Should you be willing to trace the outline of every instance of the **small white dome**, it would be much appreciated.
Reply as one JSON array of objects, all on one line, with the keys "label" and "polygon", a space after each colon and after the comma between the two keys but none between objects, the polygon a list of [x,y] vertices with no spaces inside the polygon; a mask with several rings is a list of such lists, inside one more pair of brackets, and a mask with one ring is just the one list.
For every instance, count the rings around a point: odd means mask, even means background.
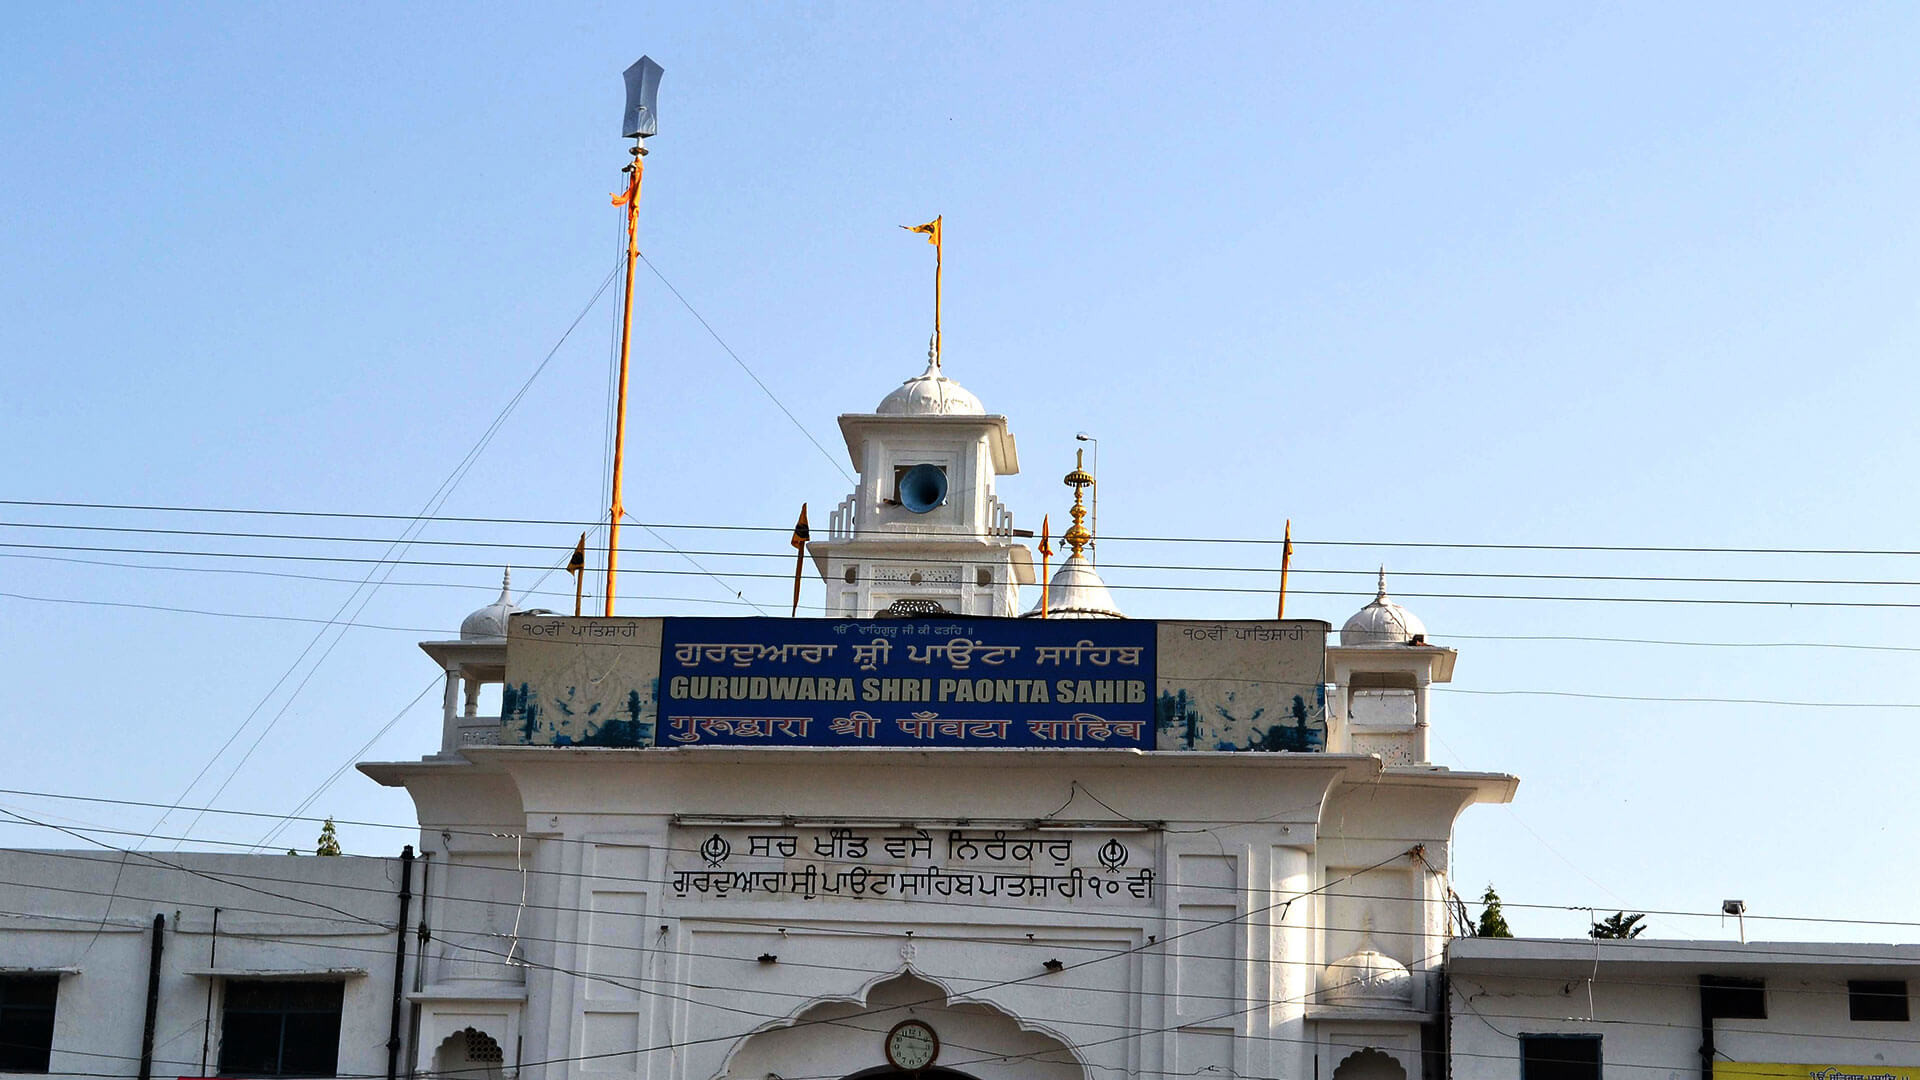
[{"label": "small white dome", "polygon": [[1328,965],[1324,970],[1322,981],[1322,1000],[1328,1003],[1348,1005],[1405,1005],[1411,1002],[1413,994],[1412,976],[1404,965],[1372,948],[1370,939],[1363,939],[1361,949]]},{"label": "small white dome", "polygon": [[874,410],[879,415],[985,415],[984,407],[978,398],[955,381],[945,377],[938,362],[930,359],[927,369],[921,374],[906,381],[886,396]]},{"label": "small white dome", "polygon": [[[1054,574],[1046,594],[1047,618],[1104,619],[1122,619],[1126,617],[1117,608],[1109,590],[1091,563],[1082,555],[1076,554],[1068,557]],[[1041,604],[1037,604],[1022,617],[1035,619],[1041,616]]]},{"label": "small white dome", "polygon": [[1340,632],[1341,646],[1396,645],[1408,644],[1417,636],[1424,640],[1426,628],[1420,619],[1388,598],[1385,583],[1385,570],[1381,568],[1377,597],[1345,622]]},{"label": "small white dome", "polygon": [[507,636],[508,619],[515,610],[510,594],[510,570],[503,573],[502,592],[496,601],[469,614],[462,622],[459,635],[463,641],[503,639]]}]

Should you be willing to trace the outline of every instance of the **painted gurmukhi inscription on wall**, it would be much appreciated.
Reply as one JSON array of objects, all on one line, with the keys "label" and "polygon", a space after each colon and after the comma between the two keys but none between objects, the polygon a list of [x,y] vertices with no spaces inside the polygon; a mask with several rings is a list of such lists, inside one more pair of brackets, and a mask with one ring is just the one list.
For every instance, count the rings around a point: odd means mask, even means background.
[{"label": "painted gurmukhi inscription on wall", "polygon": [[1154,900],[1157,835],[1148,831],[1114,832],[1080,829],[1025,830],[934,828],[883,830],[850,827],[778,828],[684,826],[676,829],[669,858],[669,895],[696,900],[876,900],[1005,904],[1126,906]]}]

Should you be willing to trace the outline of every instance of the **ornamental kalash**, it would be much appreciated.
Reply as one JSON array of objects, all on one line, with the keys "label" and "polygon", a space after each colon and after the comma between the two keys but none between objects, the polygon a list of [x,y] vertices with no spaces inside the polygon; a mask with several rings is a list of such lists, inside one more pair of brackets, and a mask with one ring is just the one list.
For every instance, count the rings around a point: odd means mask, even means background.
[{"label": "ornamental kalash", "polygon": [[[1127,619],[1089,558],[1083,469],[1067,474],[1075,501],[1060,560],[1046,582],[994,483],[1020,467],[1008,422],[944,373],[938,354],[873,409],[838,419],[859,482],[802,550],[827,588],[828,618],[579,618],[516,609],[509,590],[465,621],[459,640],[422,643],[447,676],[441,749],[419,762],[362,765],[380,783],[407,788],[418,806],[433,929],[413,977],[419,1066],[463,1075],[798,1080],[908,1076],[1081,1080],[1174,1076],[1371,1080],[1439,1076],[1440,958],[1450,934],[1448,869],[1452,822],[1467,805],[1510,800],[1516,780],[1429,762],[1430,685],[1451,679],[1456,654],[1381,590],[1337,635],[1321,620],[1191,621]],[[480,715],[481,687],[501,684],[499,715]]]}]

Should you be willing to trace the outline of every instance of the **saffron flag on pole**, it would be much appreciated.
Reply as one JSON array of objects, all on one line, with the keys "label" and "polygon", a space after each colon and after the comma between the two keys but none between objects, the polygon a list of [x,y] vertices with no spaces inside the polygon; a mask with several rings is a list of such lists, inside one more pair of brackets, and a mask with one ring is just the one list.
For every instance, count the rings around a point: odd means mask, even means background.
[{"label": "saffron flag on pole", "polygon": [[1285,525],[1279,593],[1276,618],[1285,619],[1284,612],[1285,608],[1289,568],[1293,547],[1291,543],[1291,522],[1288,518]]},{"label": "saffron flag on pole", "polygon": [[792,605],[790,616],[796,616],[800,597],[806,546],[810,538],[810,530],[807,518],[807,504],[803,504],[790,541],[796,552],[796,559],[794,575]]},{"label": "saffron flag on pole", "polygon": [[938,246],[941,245],[941,234],[942,214],[931,221],[920,225],[912,226],[900,226],[905,230],[928,235],[928,243]]},{"label": "saffron flag on pole", "polygon": [[566,567],[567,572],[574,577],[576,585],[576,594],[575,617],[579,616],[582,610],[586,543],[586,534],[583,530],[575,549],[571,554]]},{"label": "saffron flag on pole", "polygon": [[1048,515],[1043,515],[1043,527],[1039,550],[1043,558],[1043,564],[1041,576],[1042,592],[1040,611],[1040,618],[1047,619],[1050,605],[1050,579],[1049,564],[1053,550],[1050,543],[1050,524]]}]

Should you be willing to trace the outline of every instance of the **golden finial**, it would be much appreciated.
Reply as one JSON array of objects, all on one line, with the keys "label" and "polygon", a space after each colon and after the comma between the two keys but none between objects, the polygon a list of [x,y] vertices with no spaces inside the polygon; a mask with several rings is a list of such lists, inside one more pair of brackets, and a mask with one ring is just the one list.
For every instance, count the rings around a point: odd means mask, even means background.
[{"label": "golden finial", "polygon": [[1095,484],[1095,478],[1084,469],[1084,449],[1076,449],[1076,467],[1063,478],[1063,482],[1074,489],[1074,503],[1070,511],[1073,524],[1067,529],[1062,538],[1064,543],[1072,549],[1073,556],[1080,557],[1083,549],[1092,539],[1092,534],[1085,525],[1086,511],[1083,505],[1084,490]]}]

